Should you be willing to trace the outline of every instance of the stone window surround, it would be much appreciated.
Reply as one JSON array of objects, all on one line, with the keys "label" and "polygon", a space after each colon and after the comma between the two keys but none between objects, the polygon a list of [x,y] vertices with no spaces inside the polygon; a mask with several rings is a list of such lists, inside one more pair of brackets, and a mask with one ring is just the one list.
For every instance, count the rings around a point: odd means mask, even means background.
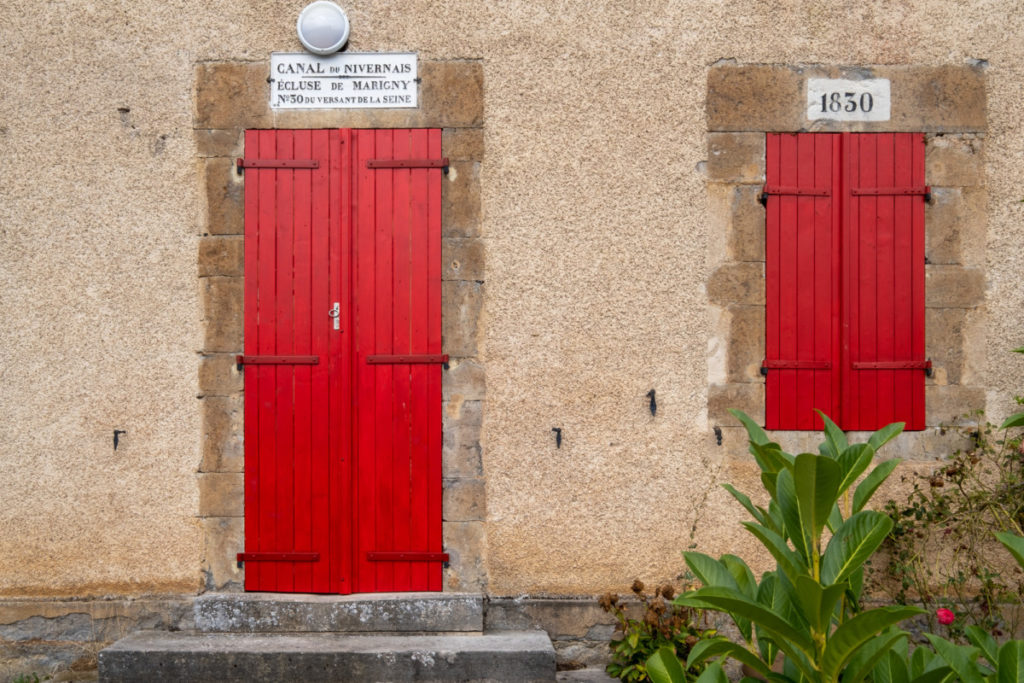
[{"label": "stone window surround", "polygon": [[243,131],[252,128],[310,129],[319,128],[442,128],[442,154],[450,159],[449,171],[442,184],[442,345],[451,360],[443,375],[443,535],[450,562],[445,572],[445,591],[485,591],[485,503],[480,438],[486,384],[478,346],[484,282],[484,253],[480,220],[480,169],[483,158],[483,69],[480,60],[432,60],[420,62],[420,106],[415,109],[311,110],[272,111],[269,106],[269,60],[256,62],[228,61],[196,63],[194,133],[198,154],[198,170],[205,188],[206,214],[198,249],[198,272],[203,310],[203,338],[199,364],[199,399],[202,403],[201,461],[196,474],[200,491],[198,516],[204,538],[201,565],[205,590],[241,590],[245,572],[235,563],[235,553],[243,551],[243,381],[233,357],[242,351],[244,178],[234,171],[235,158],[243,156]]},{"label": "stone window surround", "polygon": [[[940,429],[968,411],[984,407],[985,391],[979,384],[984,360],[985,241],[987,197],[984,174],[985,90],[983,66],[877,66],[867,67],[744,65],[725,60],[712,66],[708,75],[707,106],[708,129],[706,170],[710,228],[708,298],[710,325],[708,407],[709,426],[720,430],[722,447],[730,457],[746,458],[746,433],[727,409],[740,408],[764,424],[764,382],[759,370],[764,354],[764,209],[757,199],[765,180],[765,132],[924,132],[926,139],[926,183],[932,186],[933,203],[926,205],[926,355],[934,362],[934,376],[926,380],[926,431],[903,433],[890,451],[918,460],[948,453],[953,445]],[[891,121],[871,123],[808,122],[804,110],[807,77],[849,78],[881,77],[891,79],[893,103]],[[801,450],[815,450],[816,432],[775,431],[774,438]]]}]

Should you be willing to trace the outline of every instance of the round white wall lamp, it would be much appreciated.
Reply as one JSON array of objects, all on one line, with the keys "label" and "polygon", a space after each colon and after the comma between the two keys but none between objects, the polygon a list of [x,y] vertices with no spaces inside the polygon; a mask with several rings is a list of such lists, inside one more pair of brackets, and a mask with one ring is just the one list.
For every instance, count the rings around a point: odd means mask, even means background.
[{"label": "round white wall lamp", "polygon": [[318,55],[328,55],[336,52],[347,42],[350,31],[350,25],[346,14],[343,9],[336,4],[327,0],[318,0],[306,6],[299,15],[296,27],[298,38],[306,50]]}]

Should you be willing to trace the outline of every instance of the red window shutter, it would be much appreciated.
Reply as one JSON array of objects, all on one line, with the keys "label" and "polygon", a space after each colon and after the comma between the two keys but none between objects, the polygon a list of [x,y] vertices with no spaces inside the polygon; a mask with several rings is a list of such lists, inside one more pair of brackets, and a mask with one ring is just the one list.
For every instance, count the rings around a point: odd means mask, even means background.
[{"label": "red window shutter", "polygon": [[925,354],[924,325],[924,202],[920,194],[924,189],[924,139],[922,134],[902,133],[894,134],[848,134],[844,136],[845,177],[844,182],[845,226],[843,247],[845,284],[843,308],[844,328],[850,331],[844,341],[842,426],[849,430],[874,430],[891,422],[904,421],[908,430],[924,429]]},{"label": "red window shutter", "polygon": [[820,409],[847,430],[873,430],[893,421],[904,421],[910,430],[924,429],[924,204],[924,140],[922,134],[807,134],[768,134],[766,140],[766,427],[773,429],[820,429],[822,425],[814,410]]},{"label": "red window shutter", "polygon": [[840,136],[832,134],[771,134],[767,135],[766,233],[766,426],[771,429],[817,429],[823,426],[814,409],[835,416],[838,403],[838,302],[839,290],[837,172]]}]

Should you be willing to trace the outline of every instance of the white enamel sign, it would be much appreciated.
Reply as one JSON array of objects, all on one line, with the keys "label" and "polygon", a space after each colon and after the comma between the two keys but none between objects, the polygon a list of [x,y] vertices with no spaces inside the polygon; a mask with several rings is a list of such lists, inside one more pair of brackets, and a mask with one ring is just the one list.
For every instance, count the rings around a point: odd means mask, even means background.
[{"label": "white enamel sign", "polygon": [[812,78],[807,80],[807,119],[813,120],[857,121],[865,122],[890,120],[891,103],[889,79],[873,79],[857,80]]},{"label": "white enamel sign", "polygon": [[321,57],[307,53],[271,53],[270,104],[273,109],[397,108],[414,108],[418,106],[417,54],[413,53],[342,53]]}]

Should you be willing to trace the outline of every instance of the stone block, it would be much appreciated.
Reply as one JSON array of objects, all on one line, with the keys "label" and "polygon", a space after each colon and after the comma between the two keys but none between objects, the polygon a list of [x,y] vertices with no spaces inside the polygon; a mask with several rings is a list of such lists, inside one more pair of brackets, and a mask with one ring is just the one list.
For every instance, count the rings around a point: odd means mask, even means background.
[{"label": "stone block", "polygon": [[484,242],[478,238],[466,238],[444,237],[442,241],[442,280],[461,280],[482,282],[485,278],[484,265],[485,261]]},{"label": "stone block", "polygon": [[486,590],[487,582],[486,569],[484,565],[486,554],[486,535],[484,523],[475,521],[458,522],[454,521],[444,521],[443,526],[444,549],[449,555],[449,565],[445,570],[445,590],[455,592],[482,591]]},{"label": "stone block", "polygon": [[420,108],[431,113],[431,117],[440,127],[474,127],[482,125],[484,108],[483,87],[483,65],[481,61],[471,60],[452,60],[446,61],[422,62],[419,67],[419,75],[422,80],[420,95]]},{"label": "stone block", "polygon": [[938,135],[927,137],[925,156],[925,178],[932,187],[968,187],[985,185],[985,173],[983,139],[970,135]]},{"label": "stone block", "polygon": [[925,390],[926,424],[930,426],[949,425],[956,424],[962,421],[966,415],[985,407],[985,393],[982,388],[960,385],[928,385]]},{"label": "stone block", "polygon": [[443,155],[447,157],[452,161],[484,161],[484,132],[482,128],[445,128],[442,132],[442,147]]},{"label": "stone block", "polygon": [[443,506],[443,520],[448,521],[481,521],[485,519],[486,509],[485,487],[483,479],[445,479],[444,483]]},{"label": "stone block", "polygon": [[203,546],[202,569],[204,576],[205,589],[219,591],[231,588],[240,588],[244,581],[244,570],[237,566],[237,553],[244,551],[244,521],[242,517],[209,517],[201,520],[203,532]]},{"label": "stone block", "polygon": [[[983,70],[968,66],[859,66],[851,67],[816,65],[745,65],[721,62],[708,71],[706,108],[709,131],[861,131],[872,132],[891,131],[957,133],[983,132],[986,128],[985,110],[986,96]],[[887,78],[891,80],[892,110],[889,121],[853,123],[808,119],[806,109],[806,83],[808,78],[842,78],[854,80],[869,78]]]},{"label": "stone block", "polygon": [[[485,621],[485,629],[495,631],[544,630],[555,640],[586,639],[594,636],[595,626],[615,626],[615,618],[601,609],[596,598],[588,599],[556,598],[510,598],[492,597],[489,601]],[[606,631],[598,631],[603,635],[612,635]]]},{"label": "stone block", "polygon": [[236,173],[233,158],[210,158],[205,161],[205,179],[207,203],[207,219],[206,232],[215,235],[244,235],[244,189],[242,177]]},{"label": "stone block", "polygon": [[932,191],[932,202],[925,207],[925,254],[928,263],[940,265],[961,265],[971,267],[984,267],[985,261],[987,192],[984,188],[934,187]]},{"label": "stone block", "polygon": [[925,306],[931,308],[972,308],[983,304],[985,295],[985,279],[982,270],[951,265],[926,265],[925,288]]},{"label": "stone block", "polygon": [[202,399],[202,422],[203,434],[201,472],[242,472],[244,467],[243,399],[241,395],[234,396],[210,396]]},{"label": "stone block", "polygon": [[729,239],[729,250],[734,261],[742,261],[765,262],[765,230],[766,224],[765,209],[758,200],[762,188],[758,185],[738,185],[733,189],[731,213],[732,218]]},{"label": "stone block", "polygon": [[243,516],[244,490],[244,479],[242,473],[198,473],[197,478],[199,489],[199,517],[239,517]]},{"label": "stone block", "polygon": [[961,230],[963,201],[961,188],[932,188],[932,202],[925,204],[925,256],[928,263],[935,264],[962,264],[962,243]]},{"label": "stone block", "polygon": [[718,64],[708,71],[706,109],[709,131],[757,131],[800,130],[805,124],[805,94],[803,81],[793,69],[783,66],[759,65]]},{"label": "stone block", "polygon": [[197,631],[209,633],[346,633],[480,632],[483,628],[484,598],[479,594],[461,594],[417,592],[343,596],[277,593],[205,594],[195,599],[195,623]]},{"label": "stone block", "polygon": [[243,280],[239,278],[217,277],[209,277],[201,280],[202,296],[204,311],[205,331],[204,352],[241,352],[242,348],[243,318],[242,314],[243,300]]},{"label": "stone block", "polygon": [[243,136],[241,128],[228,128],[226,129],[198,129],[193,131],[197,152],[200,157],[241,157],[243,153]]},{"label": "stone block", "polygon": [[765,179],[765,137],[763,133],[709,133],[707,147],[707,169],[709,180],[713,182],[762,184]]},{"label": "stone block", "polygon": [[937,309],[931,308],[925,311],[925,331],[926,335],[925,354],[933,362],[933,377],[927,382],[941,385],[948,384],[961,384],[965,355],[965,329],[968,310],[960,308]]},{"label": "stone block", "polygon": [[445,402],[443,410],[443,435],[442,468],[444,478],[477,478],[483,476],[480,440],[482,420],[482,403],[477,401],[449,400]]},{"label": "stone block", "polygon": [[450,162],[449,173],[443,177],[441,202],[442,224],[442,237],[475,237],[479,235],[480,225],[481,192],[480,183],[480,163],[466,161],[454,162]]},{"label": "stone block", "polygon": [[232,236],[228,237],[202,237],[199,242],[199,254],[198,265],[200,277],[218,276],[235,277],[242,277],[244,269],[244,239],[240,236]]},{"label": "stone block", "polygon": [[[987,129],[985,76],[982,68],[956,65],[937,66],[881,66],[872,68],[875,76],[891,79],[892,105],[891,118],[886,130],[933,132],[983,132]],[[926,172],[929,182],[935,183]]]},{"label": "stone block", "polygon": [[486,380],[483,366],[471,360],[464,359],[462,360],[450,360],[448,369],[442,372],[442,395],[445,401],[479,401],[486,397]]},{"label": "stone block", "polygon": [[732,409],[742,410],[759,424],[764,424],[764,384],[757,382],[747,382],[722,385],[709,385],[708,390],[708,421],[715,426],[741,426],[741,423],[728,411]]},{"label": "stone block", "polygon": [[444,281],[442,285],[442,347],[445,353],[454,358],[475,357],[478,350],[479,321],[483,300],[483,285],[477,282],[457,281]]},{"label": "stone block", "polygon": [[761,382],[760,368],[765,354],[765,315],[764,308],[760,306],[729,306],[726,313],[730,316],[726,356],[726,383]]},{"label": "stone block", "polygon": [[206,354],[201,357],[199,365],[199,387],[200,395],[204,397],[213,396],[226,396],[236,394],[243,389],[243,379],[242,372],[238,369],[235,354]]},{"label": "stone block", "polygon": [[197,65],[195,90],[196,106],[194,129],[225,129],[271,127],[269,108],[269,60],[258,62],[205,62]]},{"label": "stone block", "polygon": [[764,264],[757,262],[725,263],[711,274],[706,286],[709,302],[724,305],[734,304],[763,306],[765,302],[765,283]]}]

